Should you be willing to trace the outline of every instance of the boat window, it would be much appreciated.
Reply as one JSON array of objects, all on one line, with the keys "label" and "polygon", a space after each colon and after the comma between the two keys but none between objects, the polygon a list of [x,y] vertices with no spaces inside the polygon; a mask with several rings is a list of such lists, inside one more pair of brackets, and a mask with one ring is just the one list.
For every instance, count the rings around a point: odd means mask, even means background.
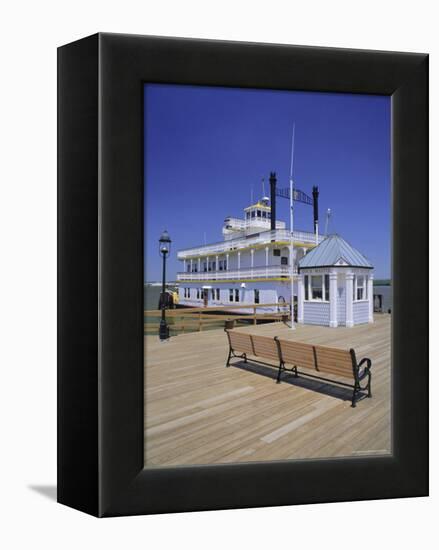
[{"label": "boat window", "polygon": [[258,289],[254,289],[254,302],[255,304],[259,304],[260,302],[259,290]]},{"label": "boat window", "polygon": [[207,270],[207,262],[203,262],[203,271],[206,272]]},{"label": "boat window", "polygon": [[311,296],[312,300],[322,300],[323,298],[323,276],[319,275],[312,275],[311,278]]},{"label": "boat window", "polygon": [[197,299],[200,299],[200,290],[201,289],[197,288],[197,296],[196,294]]},{"label": "boat window", "polygon": [[238,302],[239,302],[239,289],[235,289],[235,301]]},{"label": "boat window", "polygon": [[324,281],[325,297],[325,301],[329,301],[329,287],[330,289],[329,280],[329,276],[327,273],[324,277]]},{"label": "boat window", "polygon": [[253,211],[255,210],[251,211],[251,217],[254,218],[255,216],[255,211]]},{"label": "boat window", "polygon": [[309,300],[309,276],[307,275],[306,274],[304,278],[305,296],[305,300]]},{"label": "boat window", "polygon": [[211,289],[211,292],[212,300],[215,300],[215,289]]},{"label": "boat window", "polygon": [[216,289],[216,298],[219,302],[220,298],[220,289],[218,289],[220,288]]},{"label": "boat window", "polygon": [[280,249],[273,249],[273,256],[280,256],[281,254],[281,253]]},{"label": "boat window", "polygon": [[229,301],[232,302],[233,302],[234,293],[233,289],[229,289]]},{"label": "boat window", "polygon": [[262,217],[265,218],[267,217],[267,212],[266,211],[262,211]]},{"label": "boat window", "polygon": [[246,214],[246,218],[249,219],[250,217],[250,212],[247,212]]},{"label": "boat window", "polygon": [[261,210],[257,210],[257,217],[259,217],[260,219],[261,215]]},{"label": "boat window", "polygon": [[267,218],[269,218],[270,220],[271,216],[271,212],[267,212]]},{"label": "boat window", "polygon": [[281,257],[281,265],[288,265],[288,258],[286,257]]}]

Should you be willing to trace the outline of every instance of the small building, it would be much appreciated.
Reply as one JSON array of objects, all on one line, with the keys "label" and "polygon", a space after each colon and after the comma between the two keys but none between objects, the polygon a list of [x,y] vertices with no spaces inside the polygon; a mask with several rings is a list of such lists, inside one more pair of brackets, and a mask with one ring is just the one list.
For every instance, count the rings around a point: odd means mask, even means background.
[{"label": "small building", "polygon": [[333,327],[342,326],[351,327],[355,325],[373,322],[373,266],[362,254],[338,235],[334,234],[329,236],[304,256],[299,263],[298,300],[298,323],[311,324]]}]

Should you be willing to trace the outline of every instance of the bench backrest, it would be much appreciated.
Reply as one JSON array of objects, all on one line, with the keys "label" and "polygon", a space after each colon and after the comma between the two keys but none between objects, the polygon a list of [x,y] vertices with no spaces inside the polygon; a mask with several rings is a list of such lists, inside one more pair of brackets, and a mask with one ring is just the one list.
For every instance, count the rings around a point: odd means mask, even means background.
[{"label": "bench backrest", "polygon": [[229,338],[231,348],[235,351],[252,355],[255,355],[252,339],[251,335],[247,333],[234,331],[235,330],[226,330]]},{"label": "bench backrest", "polygon": [[314,346],[316,358],[316,370],[326,373],[350,378],[354,378],[354,374],[352,361],[352,357],[350,351],[321,346]]},{"label": "bench backrest", "polygon": [[272,337],[252,335],[252,334],[230,330],[226,330],[229,337],[231,346],[234,351],[248,354],[256,357],[260,357],[274,360],[278,362],[279,358],[278,348],[276,342]]},{"label": "bench backrest", "polygon": [[350,378],[354,377],[351,351],[315,345],[294,341],[254,335],[248,333],[231,330],[226,330],[230,341],[230,345],[234,351],[277,361],[281,360],[285,363],[301,368],[313,369],[322,374],[330,374]]},{"label": "bench backrest", "polygon": [[352,357],[350,351],[327,347],[314,345],[286,340],[278,339],[278,342],[282,359],[285,363],[304,368],[313,369],[321,373],[330,374],[343,377],[354,378],[352,362]]},{"label": "bench backrest", "polygon": [[271,337],[264,336],[260,336],[252,335],[252,339],[254,351],[254,355],[279,362],[279,356],[278,347],[275,339]]},{"label": "bench backrest", "polygon": [[299,367],[313,369],[315,368],[315,357],[312,345],[300,342],[278,339],[278,343],[282,359],[286,363]]}]

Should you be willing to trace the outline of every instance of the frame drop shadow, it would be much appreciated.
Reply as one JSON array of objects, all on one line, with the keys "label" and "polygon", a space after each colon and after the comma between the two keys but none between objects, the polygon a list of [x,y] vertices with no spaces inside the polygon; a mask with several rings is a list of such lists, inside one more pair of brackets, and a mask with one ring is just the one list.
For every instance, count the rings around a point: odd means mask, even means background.
[{"label": "frame drop shadow", "polygon": [[57,500],[57,486],[55,485],[28,485],[28,489],[38,493],[43,496],[51,500],[56,502]]}]

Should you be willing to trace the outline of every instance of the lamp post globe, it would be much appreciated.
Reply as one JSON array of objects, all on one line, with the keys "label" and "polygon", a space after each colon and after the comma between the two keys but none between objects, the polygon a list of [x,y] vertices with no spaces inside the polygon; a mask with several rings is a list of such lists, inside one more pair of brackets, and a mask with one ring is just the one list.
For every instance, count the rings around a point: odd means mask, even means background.
[{"label": "lamp post globe", "polygon": [[159,247],[160,253],[162,256],[170,253],[171,241],[169,234],[165,229],[159,239]]},{"label": "lamp post globe", "polygon": [[165,229],[160,237],[159,242],[159,252],[163,259],[162,278],[162,290],[160,304],[161,302],[161,318],[159,330],[159,337],[161,341],[166,341],[169,337],[169,327],[166,321],[166,305],[168,301],[166,294],[166,259],[170,252],[171,246],[171,240],[169,234]]}]

